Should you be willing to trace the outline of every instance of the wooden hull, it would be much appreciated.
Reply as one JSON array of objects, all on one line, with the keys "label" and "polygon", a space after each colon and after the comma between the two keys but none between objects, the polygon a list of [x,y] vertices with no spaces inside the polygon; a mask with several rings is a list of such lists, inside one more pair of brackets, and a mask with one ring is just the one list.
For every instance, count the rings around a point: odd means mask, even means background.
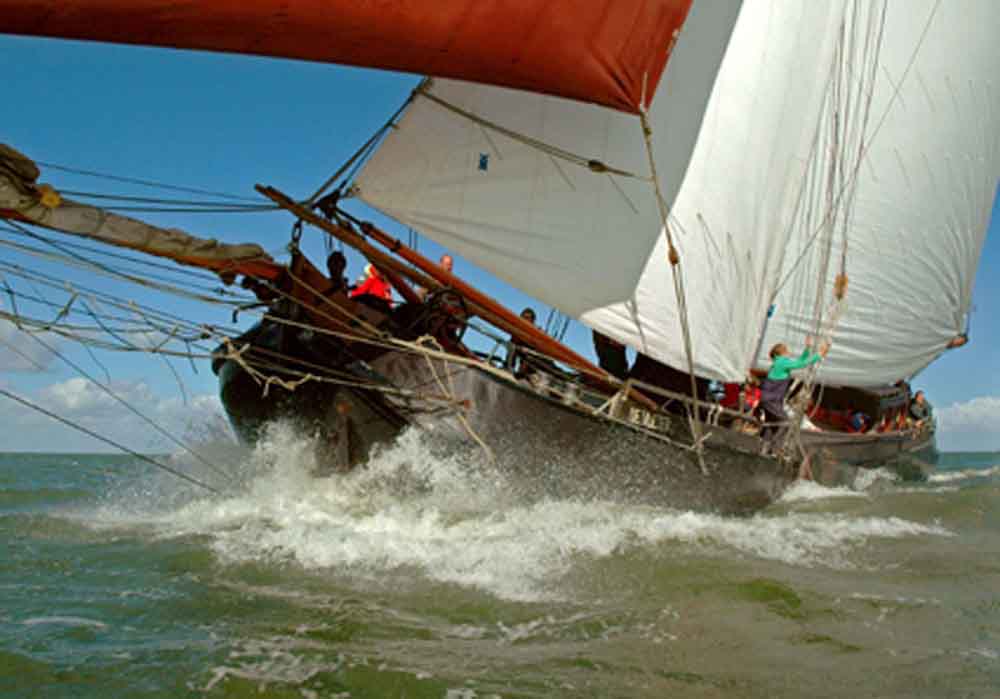
[{"label": "wooden hull", "polygon": [[[305,384],[291,393],[273,384],[267,394],[236,364],[228,360],[219,371],[222,401],[236,432],[244,442],[253,444],[263,423],[277,419],[293,419],[303,430],[320,435],[321,456],[330,470],[347,470],[362,462],[373,447],[389,443],[409,424],[425,430],[436,447],[467,453],[469,464],[490,464],[504,474],[517,494],[531,500],[549,497],[611,500],[725,513],[747,513],[761,509],[778,497],[794,476],[784,464],[715,440],[705,451],[707,476],[692,452],[624,424],[612,422],[538,394],[527,385],[493,375],[489,371],[448,361],[434,360],[391,351],[370,364],[373,371],[399,387],[452,396],[454,402],[444,408],[441,402],[383,395],[376,392],[327,384]],[[406,422],[390,420],[390,416],[407,415]]]},{"label": "wooden hull", "polygon": [[[594,498],[739,515],[759,510],[774,501],[797,475],[797,467],[760,454],[760,439],[731,430],[710,426],[704,456],[707,473],[703,473],[695,453],[679,445],[691,439],[684,418],[672,417],[667,440],[624,421],[612,421],[580,403],[568,404],[486,367],[390,351],[364,365],[363,373],[373,380],[402,390],[404,395],[326,383],[305,383],[292,392],[272,384],[267,395],[249,375],[230,360],[220,370],[221,399],[241,440],[253,444],[262,423],[279,418],[295,420],[304,430],[319,435],[320,458],[328,471],[346,470],[363,463],[375,446],[388,444],[408,425],[423,429],[436,447],[465,453],[470,464],[490,464],[500,469],[518,495],[528,499],[551,497],[590,499]],[[857,469],[933,448],[933,441],[920,443],[882,436],[824,435],[824,439],[803,433],[803,440],[815,456],[813,469],[818,481],[838,485],[857,475]]]},{"label": "wooden hull", "polygon": [[833,432],[802,432],[803,446],[813,455],[812,470],[816,480],[826,485],[848,485],[854,482],[861,468],[888,468],[905,480],[921,481],[926,479],[937,463],[938,457],[934,429],[917,432],[904,432],[853,434]]}]

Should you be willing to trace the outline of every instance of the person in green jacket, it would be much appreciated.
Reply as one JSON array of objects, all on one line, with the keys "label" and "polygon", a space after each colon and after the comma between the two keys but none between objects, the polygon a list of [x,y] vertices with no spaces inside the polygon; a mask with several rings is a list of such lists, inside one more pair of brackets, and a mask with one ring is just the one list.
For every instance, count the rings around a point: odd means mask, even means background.
[{"label": "person in green jacket", "polygon": [[799,357],[795,358],[784,343],[775,344],[771,350],[772,366],[761,386],[761,406],[764,410],[766,420],[761,436],[766,439],[772,438],[779,429],[778,423],[787,422],[788,418],[784,408],[785,397],[792,380],[791,372],[811,365],[821,360],[829,350],[829,343],[824,343],[817,352],[811,352],[812,339],[807,337],[805,348]]}]

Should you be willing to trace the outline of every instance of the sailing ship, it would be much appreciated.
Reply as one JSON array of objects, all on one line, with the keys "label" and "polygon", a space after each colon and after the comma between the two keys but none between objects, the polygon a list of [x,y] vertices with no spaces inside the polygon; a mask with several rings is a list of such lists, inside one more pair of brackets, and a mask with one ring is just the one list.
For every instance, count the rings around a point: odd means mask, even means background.
[{"label": "sailing ship", "polygon": [[[891,465],[918,476],[935,461],[933,426],[905,428],[906,382],[944,352],[966,343],[972,286],[1000,168],[1000,98],[991,76],[1000,52],[991,34],[1000,9],[988,0],[959,3],[852,0],[827,3],[646,1],[524,2],[502,7],[460,0],[437,3],[434,9],[332,2],[179,5],[163,0],[49,3],[7,0],[0,31],[284,56],[428,73],[397,113],[325,184],[308,198],[293,198],[268,185],[257,190],[297,220],[290,264],[278,264],[255,245],[230,247],[72,202],[37,184],[37,168],[14,150],[0,154],[0,216],[88,237],[214,271],[255,294],[268,311],[248,333],[223,339],[213,359],[225,408],[240,439],[253,443],[266,423],[287,415],[318,432],[328,470],[355,469],[377,448],[415,425],[451,448],[474,448],[502,464],[531,493],[598,496],[726,512],[750,512],[772,501],[806,467],[821,482],[841,482],[861,468]],[[354,212],[360,201],[639,355],[631,371],[616,375],[593,363]],[[776,444],[761,439],[759,417],[711,398],[709,381],[740,385],[768,366],[767,349],[778,342],[802,346],[809,337],[832,345],[827,359],[799,377],[793,414]],[[359,251],[386,276],[402,301],[392,306],[351,294],[335,254],[323,274],[296,246],[305,225]],[[849,414],[863,410],[881,428],[854,434],[845,429]],[[494,352],[476,352],[465,339],[470,331],[496,339]]]}]

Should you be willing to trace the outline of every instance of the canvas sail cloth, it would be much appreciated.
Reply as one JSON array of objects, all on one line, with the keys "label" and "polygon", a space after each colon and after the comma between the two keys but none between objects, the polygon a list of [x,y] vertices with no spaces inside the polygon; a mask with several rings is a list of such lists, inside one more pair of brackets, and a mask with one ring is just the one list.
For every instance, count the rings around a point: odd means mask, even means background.
[{"label": "canvas sail cloth", "polygon": [[[694,2],[650,107],[655,156],[685,273],[696,373],[724,380],[741,380],[750,365],[767,363],[766,349],[774,340],[800,346],[828,298],[846,234],[850,297],[820,379],[853,386],[890,383],[926,367],[963,326],[999,169],[1000,104],[993,74],[1000,61],[1000,47],[989,29],[1000,25],[1000,4],[985,0],[956,3],[851,1],[823,3],[748,0],[742,4]],[[419,95],[355,181],[359,198],[541,300],[674,367],[687,367],[664,239],[650,184],[639,120],[629,115],[551,97],[447,80],[435,80]],[[768,326],[764,322],[772,302],[777,312]],[[590,166],[596,160],[615,171]]]},{"label": "canvas sail cloth", "polygon": [[683,22],[692,0],[509,0],[502,2],[461,0],[199,0],[0,0],[0,32],[263,55],[348,64],[450,77],[563,96],[633,112],[639,107],[643,81],[655,87],[667,59],[673,35]]}]

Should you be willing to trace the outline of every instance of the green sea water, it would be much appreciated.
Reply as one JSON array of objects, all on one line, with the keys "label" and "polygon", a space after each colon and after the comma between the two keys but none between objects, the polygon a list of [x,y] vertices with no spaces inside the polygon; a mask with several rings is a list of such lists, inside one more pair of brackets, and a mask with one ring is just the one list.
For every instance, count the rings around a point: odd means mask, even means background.
[{"label": "green sea water", "polygon": [[309,441],[279,430],[253,453],[215,449],[209,459],[237,476],[231,481],[176,456],[169,463],[226,490],[223,496],[208,495],[128,456],[0,454],[0,524],[5,551],[0,567],[0,697],[241,697],[317,699],[321,697],[996,697],[1000,691],[1000,454],[947,454],[929,483],[901,483],[878,471],[849,490],[798,484],[780,502],[753,518],[732,518],[604,502],[511,500],[503,476],[480,464],[434,456],[415,434],[373,458],[367,469],[345,477],[312,479]]}]

